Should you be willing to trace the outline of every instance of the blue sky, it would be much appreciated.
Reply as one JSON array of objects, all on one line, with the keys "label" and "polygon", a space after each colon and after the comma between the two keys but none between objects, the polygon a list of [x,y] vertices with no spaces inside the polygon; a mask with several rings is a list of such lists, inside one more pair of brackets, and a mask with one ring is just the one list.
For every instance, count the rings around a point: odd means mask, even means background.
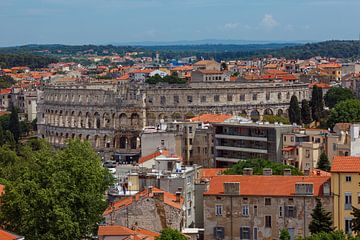
[{"label": "blue sky", "polygon": [[254,40],[277,41],[345,39],[358,39],[360,30],[360,0],[213,0],[0,0],[0,46],[9,46],[34,43],[92,44],[100,44],[147,41],[167,41],[213,39]]}]

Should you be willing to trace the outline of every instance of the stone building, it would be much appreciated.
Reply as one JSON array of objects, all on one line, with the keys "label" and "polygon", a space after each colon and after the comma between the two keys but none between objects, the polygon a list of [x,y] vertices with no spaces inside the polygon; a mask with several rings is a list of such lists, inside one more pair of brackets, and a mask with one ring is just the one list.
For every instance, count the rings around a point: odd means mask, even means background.
[{"label": "stone building", "polygon": [[133,196],[122,199],[110,205],[103,214],[106,224],[113,225],[118,225],[125,226],[129,228],[137,227],[146,229],[151,231],[158,232],[165,228],[171,228],[180,230],[184,227],[183,210],[184,199],[182,198],[180,192],[175,195],[157,188],[149,187],[149,188]]},{"label": "stone building", "polygon": [[290,234],[292,240],[299,236],[303,237],[311,235],[308,226],[312,218],[311,215],[312,211],[316,205],[316,197],[320,198],[324,207],[328,211],[332,211],[332,198],[330,195],[330,177],[312,176],[314,177],[292,176],[252,176],[227,175],[223,176],[215,176],[211,178],[208,191],[204,193],[204,213],[205,239],[210,240],[214,239],[235,240],[244,239],[248,240],[267,239],[279,239],[280,230],[287,229]]},{"label": "stone building", "polygon": [[248,82],[203,82],[175,85],[169,85],[159,84],[155,85],[141,84],[132,81],[94,82],[83,83],[79,82],[68,85],[52,85],[45,88],[39,99],[37,112],[38,126],[38,136],[47,139],[53,146],[62,147],[68,139],[77,138],[90,141],[98,152],[106,158],[112,156],[130,162],[137,159],[140,153],[140,133],[145,126],[157,126],[162,118],[166,122],[176,120],[178,121],[204,113],[224,113],[236,115],[244,114],[255,120],[260,118],[264,114],[276,114],[281,115],[286,113],[291,96],[296,95],[300,101],[309,98],[309,91],[306,84],[281,82],[257,82],[252,80]]}]

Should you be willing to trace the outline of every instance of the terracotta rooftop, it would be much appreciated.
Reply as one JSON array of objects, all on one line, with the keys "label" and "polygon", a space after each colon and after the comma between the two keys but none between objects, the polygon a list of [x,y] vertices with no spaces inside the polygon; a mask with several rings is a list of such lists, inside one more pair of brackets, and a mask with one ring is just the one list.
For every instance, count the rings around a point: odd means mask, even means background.
[{"label": "terracotta rooftop", "polygon": [[225,175],[220,176],[214,176],[210,181],[210,185],[208,191],[203,194],[206,195],[219,195],[224,194],[223,182],[240,182],[240,195],[249,196],[295,196],[295,184],[299,182],[314,183],[314,196],[319,196],[322,192],[321,185],[330,180],[330,177],[314,176],[261,176]]},{"label": "terracotta rooftop", "polygon": [[161,235],[158,233],[139,228],[135,229],[134,230],[123,226],[116,225],[112,225],[110,226],[99,226],[98,233],[99,236],[127,236],[132,237],[128,239],[142,239],[151,240]]},{"label": "terracotta rooftop", "polygon": [[311,83],[309,86],[309,87],[313,87],[315,85],[320,88],[324,89],[328,89],[332,87],[328,84],[324,83],[319,83],[313,82],[315,83]]},{"label": "terracotta rooftop", "polygon": [[159,150],[151,154],[141,157],[138,161],[139,164],[141,164],[145,162],[155,158],[161,155],[168,156],[169,156],[169,151],[167,150]]},{"label": "terracotta rooftop", "polygon": [[4,192],[5,186],[0,184],[0,197]]},{"label": "terracotta rooftop", "polygon": [[341,64],[335,63],[327,63],[325,64],[319,64],[318,67],[321,68],[341,68]]},{"label": "terracotta rooftop", "polygon": [[331,172],[359,172],[360,174],[360,157],[344,156],[335,156],[332,161]]},{"label": "terracotta rooftop", "polygon": [[11,88],[4,88],[6,89],[1,89],[0,92],[1,96],[3,94],[10,94],[11,92]]},{"label": "terracotta rooftop", "polygon": [[216,61],[212,60],[203,60],[199,61],[193,64],[194,66],[201,65],[213,64],[214,63],[218,64]]},{"label": "terracotta rooftop", "polygon": [[197,70],[203,74],[222,74],[223,72],[222,71],[214,70]]},{"label": "terracotta rooftop", "polygon": [[200,178],[212,178],[212,177],[221,175],[223,171],[224,171],[228,168],[201,168],[200,171]]},{"label": "terracotta rooftop", "polygon": [[25,239],[24,237],[20,236],[14,234],[1,229],[0,230],[0,240],[16,240]]},{"label": "terracotta rooftop", "polygon": [[175,71],[190,71],[194,68],[192,66],[186,65],[184,66],[182,66],[176,67],[170,70]]},{"label": "terracotta rooftop", "polygon": [[154,188],[153,186],[151,194],[148,189],[143,190],[145,191],[140,192],[133,196],[127,197],[115,202],[113,205],[114,206],[110,206],[104,211],[103,215],[107,215],[111,213],[113,210],[117,210],[130,205],[135,202],[140,200],[142,198],[151,198],[155,197],[153,193],[159,192],[163,192],[164,194],[164,203],[175,208],[180,209],[181,209],[182,206],[184,201],[182,197],[180,201],[181,202],[176,202],[176,195],[173,194],[162,190],[155,187]]},{"label": "terracotta rooftop", "polygon": [[232,117],[232,115],[228,114],[203,114],[198,116],[197,116],[190,119],[190,121],[195,122],[200,121],[198,122],[211,123],[221,123],[228,119]]}]

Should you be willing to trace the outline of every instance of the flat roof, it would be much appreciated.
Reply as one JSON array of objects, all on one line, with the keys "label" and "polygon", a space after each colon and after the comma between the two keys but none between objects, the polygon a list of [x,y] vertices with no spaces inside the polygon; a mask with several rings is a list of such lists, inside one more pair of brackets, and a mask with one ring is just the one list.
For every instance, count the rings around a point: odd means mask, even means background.
[{"label": "flat roof", "polygon": [[272,128],[286,128],[293,127],[293,125],[284,124],[280,124],[262,123],[264,122],[258,123],[251,123],[233,122],[227,122],[225,123],[215,123],[212,125],[217,126],[238,126],[255,127]]}]

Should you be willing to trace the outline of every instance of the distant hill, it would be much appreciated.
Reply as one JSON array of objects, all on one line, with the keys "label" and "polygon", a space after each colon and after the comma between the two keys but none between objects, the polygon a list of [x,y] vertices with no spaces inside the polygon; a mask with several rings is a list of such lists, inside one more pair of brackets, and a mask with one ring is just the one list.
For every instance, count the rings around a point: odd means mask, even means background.
[{"label": "distant hill", "polygon": [[156,52],[160,52],[161,59],[174,59],[183,57],[194,56],[200,58],[220,60],[239,59],[248,59],[265,57],[270,55],[276,57],[284,57],[290,59],[306,59],[317,56],[341,58],[360,58],[360,41],[355,41],[351,40],[345,41],[335,40],[316,43],[309,43],[305,44],[295,43],[274,43],[252,44],[206,44],[174,45],[152,46],[126,46],[104,45],[83,45],[75,46],[55,44],[43,45],[29,45],[13,47],[0,48],[0,54],[28,54],[55,57],[74,56],[88,54],[108,55],[114,52],[121,54],[134,51],[141,52],[147,56],[154,56]]}]

